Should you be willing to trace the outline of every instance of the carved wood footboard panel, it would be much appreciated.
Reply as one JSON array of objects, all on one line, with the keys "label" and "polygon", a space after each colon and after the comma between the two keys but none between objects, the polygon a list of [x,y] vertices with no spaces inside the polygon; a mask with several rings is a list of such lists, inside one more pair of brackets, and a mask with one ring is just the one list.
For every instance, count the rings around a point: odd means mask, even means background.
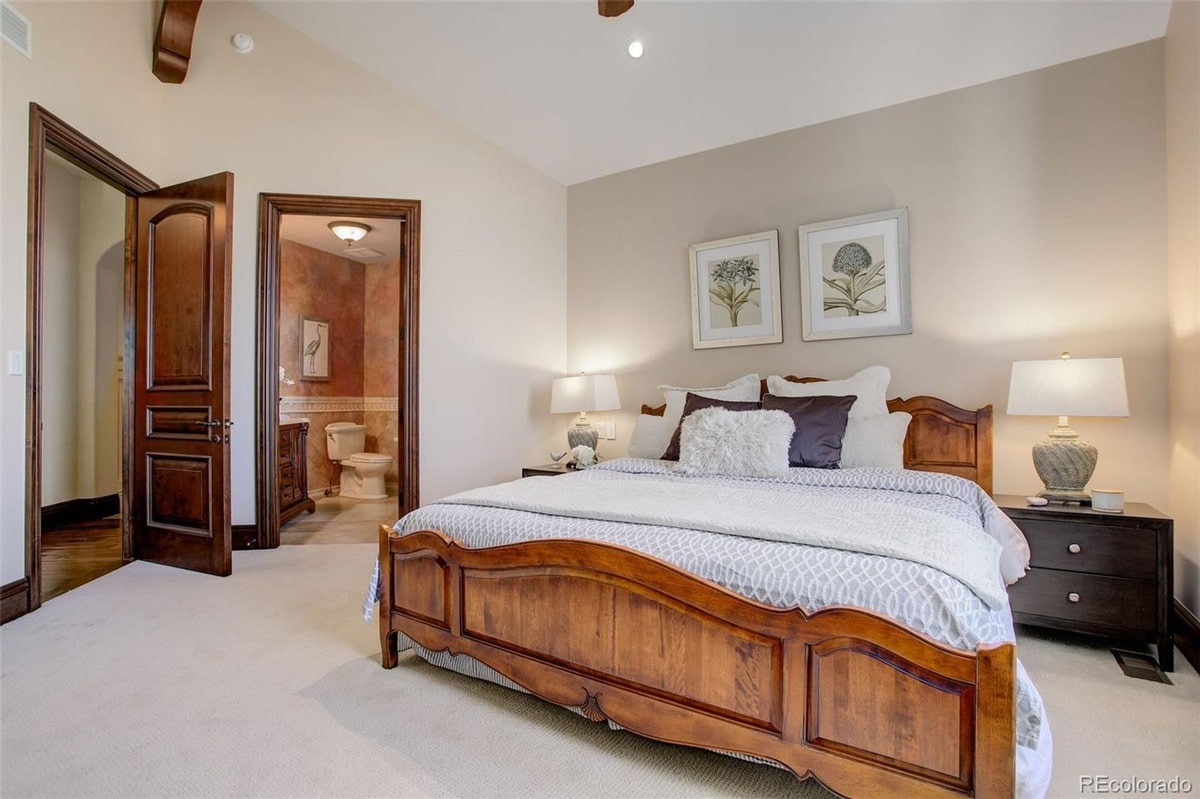
[{"label": "carved wood footboard panel", "polygon": [[397,664],[396,633],[402,632],[429,650],[469,654],[546,701],[577,708],[594,721],[609,719],[634,732],[658,740],[757,756],[778,762],[802,778],[810,775],[848,797],[1013,797],[1015,749],[1015,646],[1008,644],[967,652],[949,648],[871,612],[834,607],[811,614],[761,605],[661,561],[620,546],[580,540],[533,541],[485,549],[463,548],[440,532],[422,531],[400,536],[382,526],[380,628],[384,667]]}]

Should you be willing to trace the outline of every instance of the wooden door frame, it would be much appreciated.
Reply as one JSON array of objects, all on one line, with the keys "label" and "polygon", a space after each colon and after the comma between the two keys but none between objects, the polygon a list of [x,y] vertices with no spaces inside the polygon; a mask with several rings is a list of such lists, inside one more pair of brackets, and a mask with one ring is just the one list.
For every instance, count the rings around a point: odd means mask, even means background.
[{"label": "wooden door frame", "polygon": [[128,373],[135,356],[134,290],[136,273],[136,195],[159,188],[153,181],[38,104],[30,102],[27,243],[26,370],[25,559],[29,612],[42,604],[41,565],[41,519],[42,339],[41,334],[44,273],[45,155],[47,148],[126,195],[124,290],[124,326],[121,447],[122,451],[122,560],[133,560],[132,516],[127,509],[132,496],[133,383]]},{"label": "wooden door frame", "polygon": [[285,214],[320,216],[373,217],[404,220],[401,266],[404,272],[400,299],[402,314],[400,334],[403,364],[397,364],[402,382],[399,399],[403,420],[399,426],[398,469],[402,499],[397,511],[401,516],[419,506],[419,320],[420,200],[263,193],[259,195],[258,233],[259,239],[257,276],[258,298],[256,349],[256,533],[252,547],[271,548],[280,546],[277,485],[279,381],[279,237],[281,217]]}]

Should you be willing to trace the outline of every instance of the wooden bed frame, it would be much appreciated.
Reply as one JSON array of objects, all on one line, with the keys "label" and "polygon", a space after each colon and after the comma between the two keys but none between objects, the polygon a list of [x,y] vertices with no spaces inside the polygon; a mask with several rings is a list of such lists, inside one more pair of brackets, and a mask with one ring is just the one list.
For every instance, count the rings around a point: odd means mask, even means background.
[{"label": "wooden bed frame", "polygon": [[[1010,643],[961,652],[874,613],[846,606],[811,613],[762,605],[660,560],[621,546],[582,540],[541,540],[483,549],[464,548],[439,531],[419,531],[401,537],[385,526],[380,528],[380,630],[384,669],[398,665],[398,632],[428,649],[472,656],[542,699],[577,709],[594,722],[609,720],[648,738],[769,759],[846,797],[975,797],[1011,799],[1015,792],[1015,645]],[[889,408],[913,413],[905,450],[906,467],[964,475],[991,490],[991,407],[969,412],[932,397],[889,401]]]}]

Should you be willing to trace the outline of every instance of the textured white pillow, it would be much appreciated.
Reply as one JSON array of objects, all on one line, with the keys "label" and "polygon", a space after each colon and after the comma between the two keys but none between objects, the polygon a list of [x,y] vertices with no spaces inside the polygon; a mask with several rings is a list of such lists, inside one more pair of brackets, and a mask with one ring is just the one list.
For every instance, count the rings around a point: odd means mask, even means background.
[{"label": "textured white pillow", "polygon": [[669,425],[665,416],[656,416],[645,414],[639,414],[633,428],[629,444],[628,456],[634,458],[660,459],[669,444],[675,428]]},{"label": "textured white pillow", "polygon": [[663,446],[664,452],[669,442],[670,436],[679,425],[682,417],[687,394],[692,393],[708,398],[732,401],[743,401],[756,402],[760,400],[761,392],[761,380],[758,374],[749,374],[721,386],[705,388],[691,388],[662,385],[657,387],[665,393],[666,409],[663,418],[667,420],[670,432]]},{"label": "textured white pillow", "polygon": [[843,439],[840,464],[840,468],[871,467],[881,467],[895,469],[904,469],[903,445],[912,416],[906,412],[897,412],[882,416],[874,416],[849,419]]},{"label": "textured white pillow", "polygon": [[778,375],[767,376],[768,393],[777,396],[857,396],[849,412],[849,419],[873,416],[882,416],[888,413],[886,395],[891,376],[889,367],[873,366],[864,369],[847,379],[808,383],[793,383]]},{"label": "textured white pillow", "polygon": [[767,477],[788,474],[790,444],[796,426],[790,414],[779,410],[731,412],[723,408],[708,408],[694,412],[684,420],[681,427],[679,471],[688,474],[707,474]]}]

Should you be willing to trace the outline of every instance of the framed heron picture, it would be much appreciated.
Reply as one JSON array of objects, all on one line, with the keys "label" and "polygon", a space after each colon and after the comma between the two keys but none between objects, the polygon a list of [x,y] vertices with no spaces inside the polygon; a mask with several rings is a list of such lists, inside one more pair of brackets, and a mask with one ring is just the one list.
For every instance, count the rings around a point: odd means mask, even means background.
[{"label": "framed heron picture", "polygon": [[802,336],[805,341],[906,334],[912,333],[908,243],[908,216],[906,207],[884,212],[802,226],[798,228],[801,283]]},{"label": "framed heron picture", "polygon": [[303,318],[301,322],[300,351],[300,379],[308,381],[330,381],[330,353],[329,322],[324,320]]},{"label": "framed heron picture", "polygon": [[694,349],[778,343],[782,340],[778,231],[772,231],[696,244],[689,247],[691,279],[693,345]]}]

